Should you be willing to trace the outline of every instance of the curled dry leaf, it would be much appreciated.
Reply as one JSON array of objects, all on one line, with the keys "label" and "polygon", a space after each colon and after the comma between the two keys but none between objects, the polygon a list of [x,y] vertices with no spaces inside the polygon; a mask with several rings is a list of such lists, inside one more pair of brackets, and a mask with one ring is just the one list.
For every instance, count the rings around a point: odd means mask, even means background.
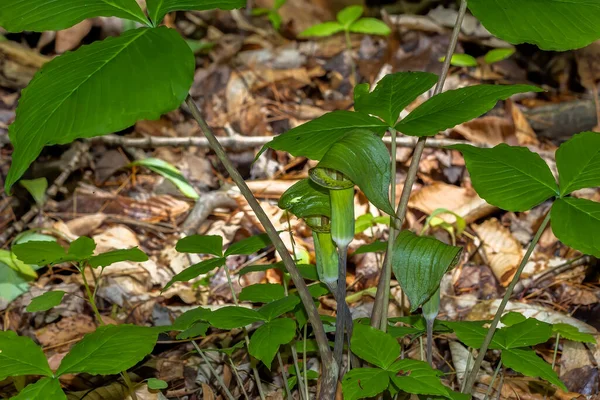
[{"label": "curled dry leaf", "polygon": [[511,121],[505,118],[496,116],[486,116],[461,124],[452,129],[467,140],[476,144],[482,144],[492,146],[505,142],[505,140],[513,135],[515,131],[515,128]]},{"label": "curled dry leaf", "polygon": [[483,248],[491,269],[501,285],[506,286],[510,283],[523,256],[523,250],[520,243],[514,237],[508,229],[501,225],[497,218],[492,218],[479,225],[473,225],[473,229],[477,234],[483,243]]},{"label": "curled dry leaf", "polygon": [[55,47],[55,51],[59,54],[76,48],[92,29],[92,20],[87,19],[67,29],[56,32]]}]

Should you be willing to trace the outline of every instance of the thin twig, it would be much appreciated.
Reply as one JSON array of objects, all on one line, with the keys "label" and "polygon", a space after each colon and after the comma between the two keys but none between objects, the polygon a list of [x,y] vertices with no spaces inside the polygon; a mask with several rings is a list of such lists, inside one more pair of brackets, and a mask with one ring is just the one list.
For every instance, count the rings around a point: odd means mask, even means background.
[{"label": "thin twig", "polygon": [[249,400],[249,397],[245,389],[244,384],[240,376],[236,366],[231,358],[229,358],[229,362],[231,366],[239,386],[246,400]]},{"label": "thin twig", "polygon": [[282,372],[282,376],[287,396],[287,398],[291,400],[292,398],[291,392],[289,387],[287,375],[280,351],[277,351],[277,358]]},{"label": "thin twig", "polygon": [[337,385],[338,371],[337,365],[333,361],[333,357],[325,331],[319,315],[307,286],[297,268],[285,245],[281,239],[276,229],[237,169],[232,164],[223,148],[208,125],[203,119],[200,111],[192,98],[188,96],[186,101],[191,113],[209,142],[210,146],[222,163],[232,179],[236,184],[259,220],[281,257],[285,267],[298,291],[313,329],[318,346],[323,368],[320,398],[325,399],[334,398]]},{"label": "thin twig", "polygon": [[493,385],[495,381],[502,366],[502,360],[500,360],[495,370],[490,383],[486,392],[484,400],[488,400],[490,395],[493,388]]},{"label": "thin twig", "polygon": [[[396,212],[396,237],[402,227],[408,207],[409,198],[416,178],[419,167],[419,163],[424,150],[425,146],[428,141],[426,136],[419,138],[415,146],[411,162],[404,185],[401,197]],[[387,308],[388,304],[383,302],[386,296],[386,291],[389,291],[391,276],[391,264],[386,261],[388,254],[386,253],[377,291],[376,297],[371,318],[371,326],[375,327],[379,327],[388,321],[382,321],[383,310]],[[461,0],[461,4],[459,10],[446,57],[440,77],[434,91],[434,96],[441,93],[450,67],[450,62],[458,41],[461,26],[465,16],[467,7],[467,0]]]},{"label": "thin twig", "polygon": [[213,375],[227,396],[229,400],[235,400],[235,399],[225,384],[221,377],[214,368],[209,360],[201,349],[196,342],[197,341],[192,340],[191,342]]}]

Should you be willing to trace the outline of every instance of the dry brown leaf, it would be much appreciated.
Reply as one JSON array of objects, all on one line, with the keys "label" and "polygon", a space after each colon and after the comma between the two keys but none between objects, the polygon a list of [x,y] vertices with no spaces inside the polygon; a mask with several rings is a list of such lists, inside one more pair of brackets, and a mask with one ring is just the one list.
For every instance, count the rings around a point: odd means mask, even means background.
[{"label": "dry brown leaf", "polygon": [[86,19],[67,29],[56,32],[55,50],[59,55],[67,51],[75,49],[87,35],[91,30],[93,25],[91,19]]},{"label": "dry brown leaf", "polygon": [[52,346],[56,352],[60,352],[67,351],[75,342],[83,337],[87,333],[95,331],[96,327],[92,317],[83,314],[72,318],[63,318],[59,321],[48,325],[35,331],[35,335],[39,342],[44,347]]},{"label": "dry brown leaf", "polygon": [[485,116],[454,127],[453,130],[461,135],[467,140],[477,144],[483,144],[493,146],[505,142],[507,138],[513,135],[515,130],[513,123],[506,118],[494,116]]},{"label": "dry brown leaf", "polygon": [[501,225],[497,218],[492,218],[479,225],[474,225],[473,228],[483,243],[483,250],[494,274],[502,286],[507,286],[516,272],[517,267],[521,260],[523,255],[523,250],[520,243],[513,236],[509,229]]},{"label": "dry brown leaf", "polygon": [[82,236],[88,236],[91,234],[103,224],[107,217],[104,213],[96,213],[82,216],[66,222],[66,225],[70,232],[77,237]]},{"label": "dry brown leaf", "polygon": [[539,142],[535,133],[522,111],[509,99],[506,103],[506,108],[510,112],[513,122],[516,136],[519,146],[533,145],[539,145]]},{"label": "dry brown leaf", "polygon": [[205,383],[202,383],[202,386],[203,400],[213,400],[215,399],[215,395],[210,386]]}]

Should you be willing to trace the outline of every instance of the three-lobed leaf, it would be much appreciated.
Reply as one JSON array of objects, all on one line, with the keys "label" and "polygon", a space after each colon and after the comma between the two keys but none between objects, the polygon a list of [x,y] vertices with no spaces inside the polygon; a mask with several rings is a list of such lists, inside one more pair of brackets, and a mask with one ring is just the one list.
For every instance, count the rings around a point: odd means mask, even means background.
[{"label": "three-lobed leaf", "polygon": [[126,370],[140,361],[153,350],[158,336],[158,329],[134,325],[105,325],[97,328],[95,332],[85,335],[83,339],[75,345],[63,359],[56,374],[58,376],[69,373],[85,372],[94,375],[105,375],[116,374]]},{"label": "three-lobed leaf", "polygon": [[31,375],[35,375],[52,376],[53,374],[48,364],[48,362],[41,348],[37,345],[28,337],[18,336],[14,331],[0,331],[0,381],[12,376]]},{"label": "three-lobed leaf", "polygon": [[551,224],[554,235],[562,242],[567,245],[586,254],[592,255],[596,257],[600,257],[600,242],[597,235],[598,229],[600,225],[600,203],[585,199],[568,197],[556,200],[552,206],[551,215]]},{"label": "three-lobed leaf", "polygon": [[58,290],[59,291],[49,291],[39,296],[32,299],[31,303],[27,306],[26,311],[29,312],[35,312],[46,311],[60,304],[66,292]]},{"label": "three-lobed leaf", "polygon": [[563,196],[569,194],[575,190],[600,186],[600,133],[592,132],[584,132],[574,136],[569,140],[561,145],[556,152],[556,161],[559,177],[560,194]]},{"label": "three-lobed leaf", "polygon": [[459,247],[447,245],[432,237],[420,237],[409,231],[402,231],[394,243],[392,259],[392,267],[395,275],[411,303],[411,311],[415,310],[430,298],[438,288],[444,274],[457,264],[462,249]]},{"label": "three-lobed leaf", "polygon": [[[165,27],[153,28],[144,28],[128,31],[118,37],[96,42],[56,58],[44,65],[23,92],[17,109],[15,122],[9,127],[9,136],[14,148],[11,168],[5,183],[6,189],[10,189],[37,157],[45,145],[69,143],[78,138],[87,138],[119,131],[132,125],[140,119],[158,119],[161,115],[178,107],[184,100],[192,83],[195,63],[192,51],[176,31]],[[133,69],[132,62],[143,67]],[[108,81],[110,90],[105,90]]]},{"label": "three-lobed leaf", "polygon": [[526,211],[552,197],[558,195],[558,187],[555,179],[550,169],[544,160],[537,154],[524,147],[510,146],[502,143],[493,148],[478,148],[473,146],[460,144],[449,147],[462,152],[470,175],[473,186],[478,194],[489,203],[505,210],[512,211]]},{"label": "three-lobed leaf", "polygon": [[180,11],[203,10],[217,9],[230,10],[244,7],[246,4],[246,0],[146,0],[149,15],[154,24],[158,25],[166,14],[173,11]]},{"label": "three-lobed leaf", "polygon": [[60,381],[56,378],[47,377],[41,379],[35,383],[26,386],[18,395],[11,398],[11,400],[68,400],[61,388]]},{"label": "three-lobed leaf", "polygon": [[600,18],[600,7],[597,0],[469,0],[468,6],[475,17],[494,35],[513,44],[528,43],[534,44],[544,50],[553,50],[562,51],[584,47],[600,37],[600,26],[597,22]]},{"label": "three-lobed leaf", "polygon": [[218,235],[192,235],[183,238],[178,241],[176,245],[176,251],[184,253],[207,254],[214,255],[221,258],[223,255],[222,249],[223,245],[222,237]]},{"label": "three-lobed leaf", "polygon": [[294,320],[287,318],[281,318],[266,323],[257,329],[252,336],[248,350],[252,356],[260,360],[270,369],[273,360],[280,346],[291,342],[295,335],[296,331],[296,324]]},{"label": "three-lobed leaf", "polygon": [[60,30],[71,27],[84,19],[103,16],[108,17],[117,17],[127,19],[147,25],[148,20],[135,0],[56,0],[50,1],[28,0],[3,0],[0,10],[0,26],[10,32]]},{"label": "three-lobed leaf", "polygon": [[498,101],[506,99],[517,93],[534,92],[539,92],[543,89],[528,85],[478,85],[447,91],[432,97],[414,110],[395,126],[398,131],[410,136],[432,136],[446,129],[452,128],[461,123],[469,121],[491,110]]},{"label": "three-lobed leaf", "polygon": [[437,81],[438,77],[434,74],[422,72],[399,72],[392,74],[388,74],[378,82],[376,88],[371,92],[369,92],[369,84],[365,83],[356,86],[354,92],[354,106],[356,111],[374,115],[379,117],[390,126],[394,126],[398,119],[400,112],[416,99],[420,95],[431,88]]}]

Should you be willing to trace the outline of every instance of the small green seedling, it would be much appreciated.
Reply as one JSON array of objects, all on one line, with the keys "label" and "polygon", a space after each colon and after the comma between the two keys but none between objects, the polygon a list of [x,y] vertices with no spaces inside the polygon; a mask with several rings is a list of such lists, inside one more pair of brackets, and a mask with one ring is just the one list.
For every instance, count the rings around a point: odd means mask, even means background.
[{"label": "small green seedling", "polygon": [[31,195],[34,199],[39,208],[45,203],[46,197],[46,192],[48,188],[48,183],[45,177],[29,180],[22,180],[19,182]]},{"label": "small green seedling", "polygon": [[200,197],[194,188],[185,178],[180,170],[166,161],[156,158],[144,158],[146,159],[137,160],[127,165],[130,167],[144,167],[162,176],[174,184],[187,198],[197,199]]},{"label": "small green seedling", "polygon": [[[486,65],[488,66],[511,57],[515,52],[515,48],[500,48],[491,50],[483,56],[476,58],[467,54],[453,54],[450,64],[457,67],[477,67],[481,65]],[[439,61],[444,62],[446,58],[442,56]]]},{"label": "small green seedling", "polygon": [[261,16],[266,15],[268,19],[271,23],[275,31],[279,31],[282,23],[282,18],[279,13],[280,8],[288,1],[286,0],[275,0],[272,8],[263,8],[259,7],[252,9],[252,15],[257,16]]}]

